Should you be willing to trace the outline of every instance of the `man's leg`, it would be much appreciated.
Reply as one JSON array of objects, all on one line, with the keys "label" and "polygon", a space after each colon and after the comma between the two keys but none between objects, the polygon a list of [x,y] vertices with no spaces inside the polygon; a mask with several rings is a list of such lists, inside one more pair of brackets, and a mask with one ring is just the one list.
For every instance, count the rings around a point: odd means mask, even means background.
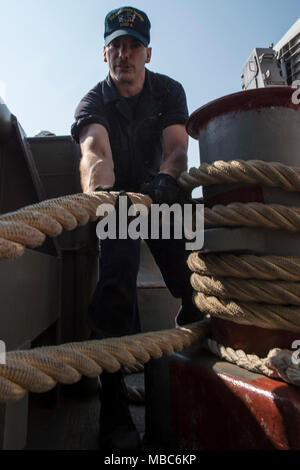
[{"label": "man's leg", "polygon": [[190,282],[191,272],[187,265],[187,259],[190,253],[185,250],[185,240],[154,240],[148,239],[147,243],[157,264],[159,267],[165,282],[172,295],[177,298],[182,298],[182,306],[176,319],[176,323],[181,326],[182,325],[195,322],[200,320],[204,317],[193,302],[193,289]]},{"label": "man's leg", "polygon": [[[100,278],[89,311],[89,324],[93,332],[92,337],[97,338],[121,336],[140,332],[140,326],[137,302],[136,283],[140,254],[140,242],[132,240],[108,240],[101,241],[100,264]],[[121,371],[113,374],[103,372],[100,376],[101,385],[100,398],[101,402],[100,417],[100,447],[108,451],[123,451],[136,450],[140,445],[140,439],[131,417],[128,404],[127,391]]]},{"label": "man's leg", "polygon": [[100,248],[100,258],[99,262],[100,278],[95,291],[89,310],[89,325],[95,336],[102,337],[122,336],[129,334],[134,334],[140,332],[140,325],[137,301],[136,282],[139,265],[140,255],[140,240],[112,240],[108,239],[101,241]]}]

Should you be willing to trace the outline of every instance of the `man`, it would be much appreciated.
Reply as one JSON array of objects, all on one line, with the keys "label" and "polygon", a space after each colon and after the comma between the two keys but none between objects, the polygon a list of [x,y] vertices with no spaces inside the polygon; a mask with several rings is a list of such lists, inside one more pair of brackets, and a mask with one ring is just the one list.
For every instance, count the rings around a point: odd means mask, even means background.
[{"label": "man", "polygon": [[[103,52],[104,61],[108,64],[109,75],[83,98],[75,112],[76,121],[72,128],[72,135],[81,146],[82,156],[80,167],[82,187],[84,192],[109,189],[148,193],[154,202],[171,204],[182,200],[183,195],[175,180],[186,169],[188,140],[185,125],[188,115],[185,93],[181,85],[169,77],[151,72],[144,67],[151,60],[150,35],[150,21],[145,13],[133,7],[124,7],[110,12],[105,19],[105,44]],[[101,242],[100,277],[89,311],[89,323],[95,337],[121,336],[140,332],[137,301],[136,280],[139,264],[140,240],[107,240]],[[100,443],[108,449],[128,450],[139,447],[139,438],[130,416],[121,373],[113,374],[102,373],[101,377],[102,387],[100,422]],[[182,298],[182,308],[178,320],[179,324],[195,321],[200,315],[192,301],[192,292],[183,241],[179,240],[162,241],[149,239],[148,244],[161,270],[168,287],[174,296]]]}]

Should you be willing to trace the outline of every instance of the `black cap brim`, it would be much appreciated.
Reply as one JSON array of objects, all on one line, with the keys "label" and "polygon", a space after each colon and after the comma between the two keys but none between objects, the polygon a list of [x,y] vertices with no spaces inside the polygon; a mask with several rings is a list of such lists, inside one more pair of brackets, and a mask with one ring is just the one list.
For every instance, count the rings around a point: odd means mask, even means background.
[{"label": "black cap brim", "polygon": [[128,28],[122,28],[122,29],[115,31],[109,35],[105,37],[104,42],[105,42],[105,46],[108,46],[110,42],[119,37],[129,35],[134,37],[141,41],[145,47],[148,47],[148,42],[145,37],[144,37],[140,34],[139,33]]}]

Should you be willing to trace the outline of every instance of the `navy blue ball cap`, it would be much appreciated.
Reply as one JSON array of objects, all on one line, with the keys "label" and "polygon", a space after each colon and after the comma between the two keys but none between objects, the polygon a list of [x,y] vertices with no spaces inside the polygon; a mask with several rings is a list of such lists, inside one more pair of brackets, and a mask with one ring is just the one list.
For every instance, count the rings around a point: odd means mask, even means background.
[{"label": "navy blue ball cap", "polygon": [[128,35],[135,37],[142,42],[146,48],[150,42],[150,32],[151,24],[147,15],[143,12],[133,7],[122,7],[108,13],[105,19],[105,32],[104,34],[105,46],[108,46],[110,42],[118,37]]}]

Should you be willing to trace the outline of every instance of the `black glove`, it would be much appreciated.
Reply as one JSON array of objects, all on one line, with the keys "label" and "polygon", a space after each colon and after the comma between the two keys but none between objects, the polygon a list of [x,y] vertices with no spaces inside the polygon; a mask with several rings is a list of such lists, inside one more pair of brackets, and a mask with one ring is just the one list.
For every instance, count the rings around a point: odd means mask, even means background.
[{"label": "black glove", "polygon": [[149,195],[153,202],[153,203],[160,204],[165,203],[169,205],[176,203],[183,203],[187,202],[187,197],[174,178],[167,174],[161,173],[156,176],[149,182],[143,184],[141,188],[141,193]]},{"label": "black glove", "polygon": [[108,192],[113,190],[113,187],[110,187],[104,188],[101,185],[97,186],[94,190],[94,192],[104,191],[108,191]]}]

